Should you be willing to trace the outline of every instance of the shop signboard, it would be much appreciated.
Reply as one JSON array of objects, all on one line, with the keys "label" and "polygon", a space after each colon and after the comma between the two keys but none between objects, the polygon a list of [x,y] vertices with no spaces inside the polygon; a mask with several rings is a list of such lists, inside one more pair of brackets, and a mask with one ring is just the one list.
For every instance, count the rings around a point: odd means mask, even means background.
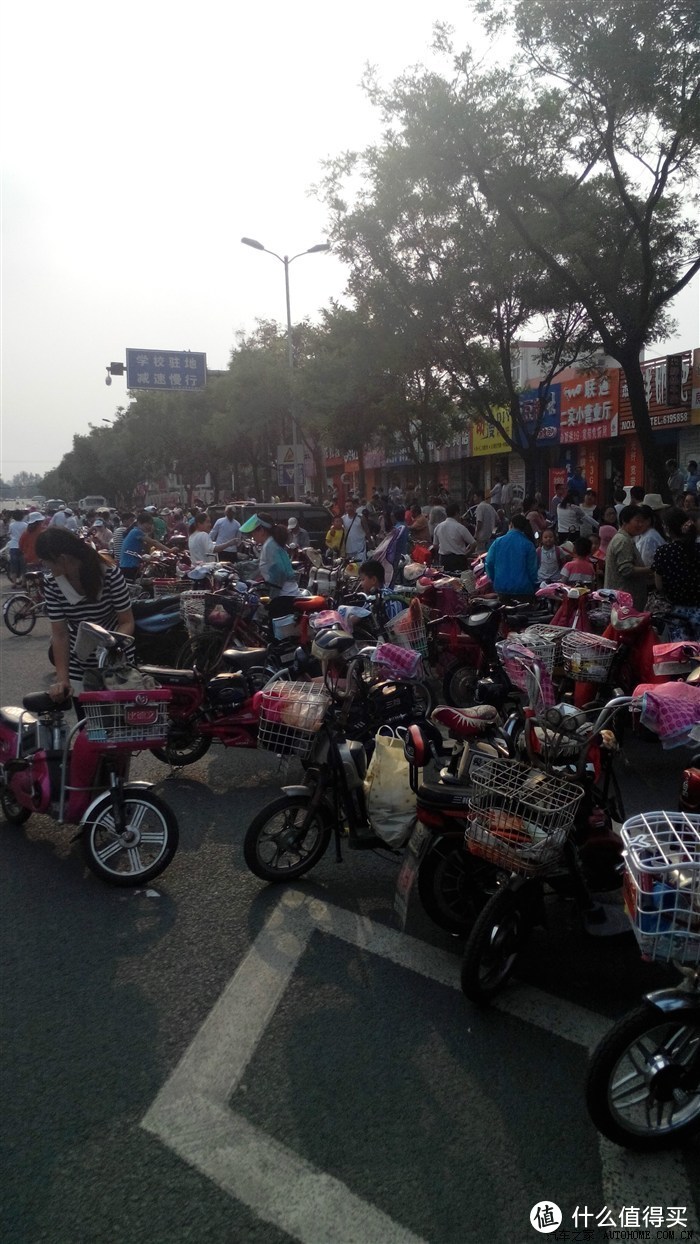
[{"label": "shop signboard", "polygon": [[[561,384],[557,383],[549,386],[545,407],[537,437],[538,446],[559,444],[561,397]],[[539,389],[527,389],[519,395],[520,414],[524,430],[519,430],[519,442],[524,448],[527,444],[525,431],[532,435],[539,415],[540,403]]]},{"label": "shop signboard", "polygon": [[[691,422],[692,377],[691,372],[691,351],[687,350],[681,354],[653,359],[642,364],[642,373],[652,429],[665,430],[686,426]],[[626,378],[620,374],[620,432],[629,436],[637,430],[633,417]],[[672,360],[671,373],[672,387],[676,392],[669,391],[668,359]],[[680,386],[673,380],[680,369]],[[669,397],[680,397],[680,401],[673,403],[669,402]]]},{"label": "shop signboard", "polygon": [[[476,420],[472,423],[471,434],[471,457],[481,457],[496,454],[508,455],[511,451],[511,445],[492,423],[488,423],[484,420]],[[500,425],[507,436],[512,436],[512,419],[510,414],[506,409],[493,411],[495,420]]]},{"label": "shop signboard", "polygon": [[618,436],[618,395],[619,373],[618,369],[609,369],[602,372],[594,371],[575,373],[572,378],[561,381],[560,441],[561,445],[576,444],[612,438]]},{"label": "shop signboard", "polygon": [[631,486],[644,486],[644,462],[640,443],[637,436],[630,436],[625,445],[625,459],[624,476],[625,484]]},{"label": "shop signboard", "polygon": [[692,425],[700,425],[700,347],[693,350],[692,371],[691,419]]}]

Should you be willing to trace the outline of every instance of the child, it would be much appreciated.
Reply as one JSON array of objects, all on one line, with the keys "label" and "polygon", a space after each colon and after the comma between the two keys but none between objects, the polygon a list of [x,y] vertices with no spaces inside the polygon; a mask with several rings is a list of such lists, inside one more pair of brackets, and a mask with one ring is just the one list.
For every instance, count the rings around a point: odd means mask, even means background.
[{"label": "child", "polygon": [[538,580],[540,584],[559,582],[561,578],[561,569],[568,558],[566,552],[556,545],[555,534],[552,529],[546,529],[541,535],[541,544],[537,551],[538,573]]},{"label": "child", "polygon": [[388,618],[392,618],[405,609],[404,602],[387,600],[385,598],[391,594],[389,589],[385,589],[385,568],[377,559],[368,559],[359,567],[359,586],[361,591],[367,594],[375,594],[380,597],[384,598],[384,607]]},{"label": "child", "polygon": [[325,543],[328,550],[335,556],[339,556],[344,534],[344,530],[341,515],[335,515],[332,520],[331,526],[327,532],[325,538]]},{"label": "child", "polygon": [[590,537],[580,536],[574,542],[575,555],[561,570],[561,581],[572,586],[584,586],[592,589],[596,583],[596,569],[591,557],[592,546]]}]

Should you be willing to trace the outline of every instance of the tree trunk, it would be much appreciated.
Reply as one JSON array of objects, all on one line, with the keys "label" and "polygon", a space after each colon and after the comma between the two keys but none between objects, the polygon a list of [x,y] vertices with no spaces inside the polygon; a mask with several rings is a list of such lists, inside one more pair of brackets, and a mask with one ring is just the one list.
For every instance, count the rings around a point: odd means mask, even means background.
[{"label": "tree trunk", "polygon": [[364,447],[361,443],[358,447],[358,483],[360,498],[366,499],[365,474]]},{"label": "tree trunk", "polygon": [[655,439],[649,414],[641,364],[638,350],[633,347],[629,349],[609,350],[610,354],[617,359],[621,366],[627,381],[631,409],[642,452],[645,468],[651,475],[652,490],[661,494],[666,502],[671,500],[667,482],[667,472],[665,467],[664,452]]}]

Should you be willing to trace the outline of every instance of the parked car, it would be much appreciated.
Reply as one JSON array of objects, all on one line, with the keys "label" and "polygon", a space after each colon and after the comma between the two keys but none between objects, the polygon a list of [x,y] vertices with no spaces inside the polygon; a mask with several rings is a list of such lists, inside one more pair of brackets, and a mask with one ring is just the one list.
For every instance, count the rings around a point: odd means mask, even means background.
[{"label": "parked car", "polygon": [[89,495],[79,500],[78,505],[81,512],[85,512],[93,510],[106,509],[110,509],[106,498],[102,495]]},{"label": "parked car", "polygon": [[[331,514],[324,506],[293,501],[279,503],[232,502],[236,517],[241,524],[257,512],[269,513],[279,524],[286,525],[290,517],[297,517],[301,527],[308,532],[313,546],[324,550],[324,538],[331,524]],[[226,506],[222,504],[213,504],[208,507],[208,512],[213,522],[224,514]]]},{"label": "parked car", "polygon": [[65,508],[66,503],[63,499],[53,498],[46,501],[44,511],[47,516],[52,516],[59,510]]}]

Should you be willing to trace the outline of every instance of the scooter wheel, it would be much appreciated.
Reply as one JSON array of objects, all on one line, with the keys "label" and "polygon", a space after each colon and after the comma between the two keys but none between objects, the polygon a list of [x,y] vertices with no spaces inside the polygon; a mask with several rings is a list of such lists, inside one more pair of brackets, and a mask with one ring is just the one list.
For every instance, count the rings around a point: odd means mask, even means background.
[{"label": "scooter wheel", "polygon": [[282,796],[264,807],[250,824],[244,839],[244,858],[249,869],[257,876],[269,882],[280,882],[294,879],[309,871],[322,857],[330,841],[331,828],[320,810],[316,809],[305,828],[301,829],[311,801],[310,794]]},{"label": "scooter wheel", "polygon": [[700,1012],[697,1008],[664,1014],[645,1000],[610,1030],[591,1056],[585,1090],[587,1108],[594,1125],[613,1142],[630,1149],[650,1152],[681,1144],[700,1131]]},{"label": "scooter wheel", "polygon": [[443,692],[446,702],[453,707],[461,708],[473,706],[475,700],[478,672],[474,666],[458,663],[450,666],[445,673],[443,680]]},{"label": "scooter wheel", "polygon": [[5,790],[0,793],[0,805],[5,819],[8,823],[19,826],[25,823],[31,815],[31,810],[23,807],[19,804],[9,790]]},{"label": "scooter wheel", "polygon": [[174,856],[179,842],[179,833],[176,817],[168,805],[154,795],[126,785],[123,792],[125,831],[122,835],[117,833],[111,792],[107,793],[92,812],[90,821],[85,824],[83,832],[83,846],[88,867],[103,880],[118,886],[134,886],[143,884],[164,871]]},{"label": "scooter wheel", "polygon": [[417,877],[417,889],[422,906],[429,918],[438,926],[454,936],[467,937],[471,931],[477,916],[496,888],[498,870],[491,864],[469,853],[461,841],[440,837],[430,848],[421,862]]},{"label": "scooter wheel", "polygon": [[472,1001],[485,1004],[501,989],[511,975],[527,937],[527,930],[517,898],[506,885],[497,891],[487,903],[477,919],[465,948],[461,972],[461,984],[464,994]]},{"label": "scooter wheel", "polygon": [[171,730],[171,735],[164,747],[152,748],[151,753],[159,760],[175,768],[187,766],[201,759],[208,751],[211,745],[211,739],[192,730],[188,733],[184,731]]}]

